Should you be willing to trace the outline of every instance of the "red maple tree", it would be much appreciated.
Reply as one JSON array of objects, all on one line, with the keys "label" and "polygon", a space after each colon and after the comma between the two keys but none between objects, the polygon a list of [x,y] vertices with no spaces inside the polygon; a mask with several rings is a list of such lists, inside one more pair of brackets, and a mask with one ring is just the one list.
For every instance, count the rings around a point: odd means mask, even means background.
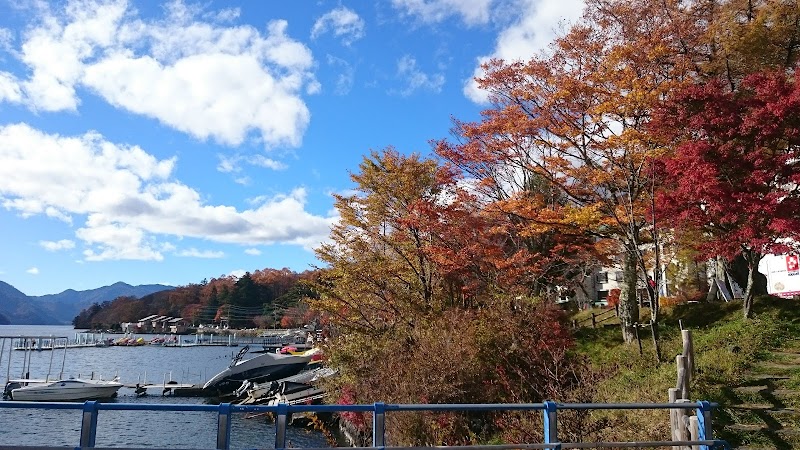
[{"label": "red maple tree", "polygon": [[675,155],[665,161],[667,190],[661,196],[661,216],[670,218],[675,229],[700,229],[707,238],[697,246],[705,258],[719,255],[730,258],[741,254],[748,263],[749,273],[744,305],[745,317],[751,316],[753,276],[762,255],[771,252],[783,252],[798,242],[794,240],[800,229],[800,86],[795,79],[782,72],[761,72],[746,77],[735,93],[731,92],[720,79],[692,86],[678,92],[653,121],[654,129],[671,137],[678,144]]}]

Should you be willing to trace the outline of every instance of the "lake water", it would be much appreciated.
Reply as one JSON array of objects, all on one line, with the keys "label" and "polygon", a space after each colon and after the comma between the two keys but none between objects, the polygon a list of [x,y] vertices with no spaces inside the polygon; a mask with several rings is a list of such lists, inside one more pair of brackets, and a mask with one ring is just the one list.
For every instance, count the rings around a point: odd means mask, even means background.
[{"label": "lake water", "polygon": [[[64,350],[31,352],[30,378],[45,378],[50,369],[51,378],[58,376],[64,361],[64,377],[76,376],[110,379],[117,375],[123,384],[134,384],[138,382],[159,383],[171,379],[180,383],[201,383],[228,366],[232,358],[240,349],[236,347],[175,347],[142,346],[138,347],[69,348],[64,359]],[[96,446],[104,447],[214,448],[216,443],[217,413],[201,412],[99,411]],[[29,410],[0,408],[0,445],[78,446],[80,439],[81,412],[76,410]],[[265,418],[246,419],[242,414],[234,414],[232,421],[231,448],[272,448],[274,444],[274,425]],[[67,336],[74,339],[77,331],[67,326],[0,325],[0,336],[39,335]],[[204,403],[205,398],[162,397],[160,390],[151,390],[151,396],[137,397],[132,389],[122,387],[113,402],[126,403]],[[288,444],[295,447],[324,447],[329,446],[321,432],[290,428],[287,432]],[[7,373],[12,378],[22,377],[24,351],[13,351],[9,362],[7,346],[0,360],[0,377],[4,384]]]}]

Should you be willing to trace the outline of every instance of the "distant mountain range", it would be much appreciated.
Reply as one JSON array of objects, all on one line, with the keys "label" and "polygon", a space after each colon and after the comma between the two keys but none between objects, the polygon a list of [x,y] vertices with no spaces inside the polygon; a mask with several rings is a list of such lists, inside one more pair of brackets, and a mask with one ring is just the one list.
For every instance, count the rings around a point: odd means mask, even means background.
[{"label": "distant mountain range", "polygon": [[174,289],[172,286],[158,285],[146,285],[132,286],[122,282],[118,282],[112,285],[84,291],[66,290],[60,293],[41,296],[28,296],[7,283],[0,281],[0,324],[30,324],[39,325],[62,324],[71,324],[72,320],[79,312],[95,303],[100,303],[113,300],[121,296],[129,296],[139,298],[155,292]]}]

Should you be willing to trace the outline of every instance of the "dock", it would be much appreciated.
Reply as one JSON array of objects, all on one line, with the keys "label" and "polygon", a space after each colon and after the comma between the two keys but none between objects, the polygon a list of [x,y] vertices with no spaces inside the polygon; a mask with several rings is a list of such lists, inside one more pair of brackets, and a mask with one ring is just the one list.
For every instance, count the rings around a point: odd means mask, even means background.
[{"label": "dock", "polygon": [[202,385],[185,383],[167,382],[168,383],[130,384],[124,384],[123,388],[133,389],[137,395],[150,395],[188,397],[195,397],[204,396]]}]

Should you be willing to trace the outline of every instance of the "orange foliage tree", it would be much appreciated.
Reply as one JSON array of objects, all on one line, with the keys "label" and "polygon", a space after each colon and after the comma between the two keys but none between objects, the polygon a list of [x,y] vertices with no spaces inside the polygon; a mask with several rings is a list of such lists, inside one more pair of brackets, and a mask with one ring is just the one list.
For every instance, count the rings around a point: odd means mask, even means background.
[{"label": "orange foliage tree", "polygon": [[[329,392],[351,402],[467,402],[540,401],[577,382],[576,361],[567,350],[572,342],[560,311],[551,304],[531,302],[513,295],[527,284],[523,268],[534,266],[523,261],[516,272],[506,270],[510,265],[507,250],[508,234],[496,218],[476,207],[478,198],[461,187],[461,181],[450,169],[416,155],[405,156],[390,148],[366,157],[352,176],[357,194],[335,198],[342,219],[332,230],[331,241],[316,252],[328,267],[321,271],[316,286],[321,298],[310,300],[312,307],[325,313],[325,319],[336,332],[325,349],[329,364],[340,370]],[[410,421],[399,418],[386,422],[397,442],[420,445],[441,442],[457,444],[470,442],[479,433],[498,430],[494,422],[453,415],[446,418],[421,417]],[[546,376],[546,368],[555,364],[567,368],[556,377]]]},{"label": "orange foliage tree", "polygon": [[[492,61],[485,66],[486,74],[478,83],[488,92],[493,107],[483,112],[483,120],[475,123],[456,122],[457,142],[438,142],[437,153],[472,176],[498,209],[523,221],[529,230],[588,237],[610,258],[619,255],[624,274],[620,306],[623,337],[628,343],[634,340],[634,324],[639,318],[636,285],[648,270],[643,248],[654,241],[652,221],[653,195],[657,180],[652,176],[653,161],[661,156],[665,149],[646,132],[652,110],[669,92],[684,83],[687,75],[697,70],[692,39],[703,34],[693,13],[676,1],[643,1],[600,0],[590,2],[582,20],[554,42],[549,51],[524,62]],[[540,183],[539,196],[531,196],[526,184],[530,179]],[[652,311],[652,320],[658,320],[658,307]]]}]

